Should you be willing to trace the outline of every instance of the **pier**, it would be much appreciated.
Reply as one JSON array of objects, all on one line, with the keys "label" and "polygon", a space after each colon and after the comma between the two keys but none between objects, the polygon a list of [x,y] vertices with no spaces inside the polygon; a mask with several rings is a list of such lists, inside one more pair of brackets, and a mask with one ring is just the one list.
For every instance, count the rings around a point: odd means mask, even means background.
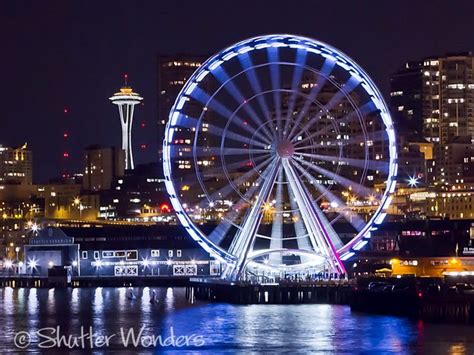
[{"label": "pier", "polygon": [[192,295],[199,300],[215,302],[223,302],[237,304],[298,304],[307,303],[349,304],[351,293],[351,285],[347,282],[287,282],[263,284],[256,284],[244,282],[228,283],[217,280],[203,279],[198,279],[192,278],[190,282],[189,290],[187,294]]}]

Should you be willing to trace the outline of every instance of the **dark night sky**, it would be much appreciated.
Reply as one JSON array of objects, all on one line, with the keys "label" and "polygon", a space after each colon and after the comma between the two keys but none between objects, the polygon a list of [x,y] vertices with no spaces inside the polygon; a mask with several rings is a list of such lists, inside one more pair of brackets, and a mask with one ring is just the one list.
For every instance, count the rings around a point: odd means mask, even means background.
[{"label": "dark night sky", "polygon": [[[296,33],[325,41],[348,54],[366,70],[387,98],[389,75],[406,61],[440,53],[474,50],[474,1],[421,1],[410,0],[388,1],[275,1],[240,0],[230,9],[230,1],[46,1],[3,0],[0,5],[0,57],[1,79],[0,144],[16,146],[28,142],[35,155],[35,178],[42,181],[59,174],[59,160],[63,150],[61,135],[64,128],[69,128],[74,148],[70,149],[76,168],[80,167],[80,150],[88,144],[120,145],[118,113],[107,98],[121,86],[123,73],[129,73],[131,86],[147,100],[136,112],[137,121],[146,121],[148,128],[144,130],[134,126],[135,143],[145,142],[150,145],[146,153],[135,148],[136,162],[156,161],[156,116],[157,110],[156,65],[158,53],[190,52],[211,54],[235,42],[255,35],[271,33]],[[69,107],[70,113],[65,117],[63,107]]]}]

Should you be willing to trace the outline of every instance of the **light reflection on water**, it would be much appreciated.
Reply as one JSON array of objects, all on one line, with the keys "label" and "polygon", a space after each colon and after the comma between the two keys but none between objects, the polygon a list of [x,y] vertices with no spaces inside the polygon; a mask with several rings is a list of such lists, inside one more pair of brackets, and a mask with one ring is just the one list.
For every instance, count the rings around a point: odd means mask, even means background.
[{"label": "light reflection on water", "polygon": [[[19,331],[27,331],[33,335],[33,344],[28,350],[37,351],[38,337],[32,334],[40,328],[60,326],[62,334],[80,335],[80,327],[93,327],[93,333],[104,335],[120,334],[121,328],[126,331],[132,327],[138,332],[143,325],[143,334],[169,336],[172,330],[176,336],[197,334],[203,337],[205,344],[202,348],[187,348],[200,353],[264,351],[279,352],[297,350],[302,353],[318,351],[332,353],[346,352],[409,353],[417,352],[426,353],[474,354],[474,327],[461,325],[433,325],[402,318],[351,313],[349,307],[330,305],[259,305],[239,306],[223,304],[187,303],[183,288],[133,288],[136,299],[127,295],[128,288],[97,288],[76,289],[18,289],[6,288],[0,289],[0,320],[3,330],[0,334],[0,354],[15,349],[13,343],[14,334]],[[119,351],[124,349],[119,339],[110,349]],[[141,348],[140,353],[154,353],[149,349]],[[64,353],[63,349],[55,353]]]}]

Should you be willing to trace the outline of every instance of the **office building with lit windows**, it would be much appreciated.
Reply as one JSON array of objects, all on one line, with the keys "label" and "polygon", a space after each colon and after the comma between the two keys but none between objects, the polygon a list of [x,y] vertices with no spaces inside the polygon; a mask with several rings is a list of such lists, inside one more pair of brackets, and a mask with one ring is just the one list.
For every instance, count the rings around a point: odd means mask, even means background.
[{"label": "office building with lit windows", "polygon": [[434,153],[435,158],[429,162],[428,172],[429,180],[432,185],[438,185],[446,189],[450,189],[453,184],[458,184],[474,182],[474,147],[472,143],[472,139],[468,137],[456,137],[449,143],[435,146]]},{"label": "office building with lit windows", "polygon": [[0,184],[22,184],[31,185],[33,180],[32,165],[32,151],[27,148],[26,142],[23,146],[16,148],[0,146]]},{"label": "office building with lit windows", "polygon": [[391,75],[390,80],[390,108],[397,130],[401,127],[411,130],[417,137],[421,138],[423,129],[422,102],[422,62],[407,62],[403,67]]},{"label": "office building with lit windows", "polygon": [[457,137],[463,137],[474,138],[474,57],[471,52],[461,54],[451,54],[441,57],[428,58],[423,61],[423,87],[422,96],[423,100],[424,136],[428,141],[445,144]]},{"label": "office building with lit windows", "polygon": [[392,113],[396,121],[406,122],[411,128],[421,129],[423,137],[429,142],[445,144],[458,137],[465,137],[474,138],[474,57],[471,52],[430,57],[418,62],[409,62],[391,76],[390,85],[390,100]]},{"label": "office building with lit windows", "polygon": [[[208,57],[203,55],[181,54],[173,55],[160,55],[158,58],[158,137],[160,157],[161,162],[161,152],[164,135],[165,127],[168,120],[169,113],[180,91],[185,83],[194,72]],[[192,165],[183,160],[182,164],[184,168]],[[185,142],[186,138],[183,138],[183,145],[190,144]]]},{"label": "office building with lit windows", "polygon": [[145,164],[137,165],[134,170],[127,170],[122,177],[116,177],[113,181],[110,190],[100,192],[101,197],[99,219],[110,220],[119,220],[164,222],[168,222],[175,217],[171,213],[171,209],[167,193],[166,194],[163,180],[158,178],[160,166],[156,163]]},{"label": "office building with lit windows", "polygon": [[96,145],[94,146],[90,146],[85,149],[83,157],[84,162],[83,189],[87,191],[97,191],[110,189],[113,181],[116,178],[124,175],[125,169],[125,150],[114,147],[101,147]]}]

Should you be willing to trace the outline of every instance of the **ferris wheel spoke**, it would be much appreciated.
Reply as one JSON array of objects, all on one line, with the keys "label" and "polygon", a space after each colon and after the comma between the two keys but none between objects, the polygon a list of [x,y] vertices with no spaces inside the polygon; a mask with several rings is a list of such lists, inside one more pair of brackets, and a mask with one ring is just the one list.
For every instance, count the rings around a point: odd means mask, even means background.
[{"label": "ferris wheel spoke", "polygon": [[[358,79],[353,76],[351,76],[346,82],[336,93],[329,101],[329,102],[325,104],[323,108],[310,119],[294,136],[299,136],[307,130],[314,124],[318,122],[324,114],[329,112],[331,110],[345,98],[346,98],[348,94],[352,92],[360,83]],[[294,137],[289,137],[290,140]]]},{"label": "ferris wheel spoke", "polygon": [[[199,204],[199,206],[203,207],[210,203],[215,201],[217,199],[221,199],[226,197],[233,191],[235,186],[239,186],[245,182],[246,182],[256,174],[259,174],[259,171],[262,171],[261,175],[264,173],[270,164],[275,158],[274,157],[270,157],[252,169],[247,172],[243,174],[231,183],[227,184],[223,187],[213,193],[208,197],[204,198]],[[261,176],[256,180],[258,181]]]},{"label": "ferris wheel spoke", "polygon": [[308,97],[304,103],[303,107],[299,112],[294,124],[290,132],[287,136],[288,139],[292,139],[290,138],[293,137],[295,130],[297,130],[302,121],[304,117],[308,112],[309,107],[315,100],[318,94],[325,84],[329,76],[334,68],[336,63],[334,59],[330,58],[326,58],[323,64],[319,74],[314,85],[311,89]]},{"label": "ferris wheel spoke", "polygon": [[[229,171],[234,171],[240,169],[250,168],[254,168],[256,163],[269,157],[265,155],[261,155],[250,160],[233,162],[235,163],[226,164],[226,169]],[[210,167],[202,168],[202,173],[204,177],[209,177],[216,176],[220,177],[223,173],[223,166],[218,166],[216,167]]]},{"label": "ferris wheel spoke", "polygon": [[[288,184],[287,186],[289,199],[290,201],[290,206],[293,213],[293,218],[294,228],[297,240],[298,249],[312,251],[320,252],[319,248],[315,249],[312,248],[310,239],[309,234],[306,229],[300,212],[297,205],[295,196],[292,190]],[[302,264],[311,260],[306,256],[300,256]]]},{"label": "ferris wheel spoke", "polygon": [[303,165],[331,179],[340,185],[344,186],[346,188],[350,189],[354,193],[360,196],[368,198],[370,196],[376,196],[378,195],[375,191],[370,188],[364,186],[359,183],[344,177],[333,172],[323,168],[315,164],[310,163],[302,159],[297,157],[292,157]]},{"label": "ferris wheel spoke", "polygon": [[[240,64],[245,73],[247,79],[255,95],[258,95],[257,100],[262,111],[264,115],[267,119],[271,117],[271,114],[267,103],[264,97],[259,94],[263,91],[259,80],[254,68],[255,68],[252,59],[248,53],[244,53],[238,56]],[[271,135],[275,138],[275,127],[272,121],[270,119],[269,123],[271,131]]]},{"label": "ferris wheel spoke", "polygon": [[[362,119],[369,114],[377,110],[377,108],[371,100],[363,105],[352,111],[343,117],[335,119],[335,123],[340,126],[345,125],[355,120],[359,120],[359,112],[362,118]],[[301,144],[316,137],[324,134],[328,132],[335,127],[331,125],[326,125],[326,126],[304,138],[301,140],[295,142],[295,146]],[[299,136],[294,134],[293,138],[297,138]]]},{"label": "ferris wheel spoke", "polygon": [[312,175],[299,164],[295,161],[292,161],[293,165],[311,182],[322,195],[326,196],[330,203],[331,207],[334,206],[334,208],[341,211],[340,216],[342,216],[359,232],[361,231],[365,224],[364,220],[357,214],[352,211],[343,201],[322,184],[318,183],[318,179]]},{"label": "ferris wheel spoke", "polygon": [[334,164],[339,165],[348,165],[354,167],[376,171],[381,171],[388,174],[389,168],[389,163],[384,161],[378,160],[360,159],[344,157],[332,156],[316,154],[306,153],[297,153],[298,156],[302,156],[312,158],[319,160],[336,163]]},{"label": "ferris wheel spoke", "polygon": [[306,61],[307,53],[305,50],[299,49],[296,52],[296,65],[294,68],[292,80],[292,87],[291,91],[292,93],[289,99],[287,107],[287,113],[284,130],[283,129],[283,134],[286,138],[287,133],[288,135],[289,124],[293,117],[293,113],[295,106],[298,94],[300,92],[300,88],[302,77],[303,71],[303,67]]},{"label": "ferris wheel spoke", "polygon": [[252,206],[246,213],[243,219],[239,230],[233,240],[229,250],[231,254],[236,256],[237,260],[233,272],[238,277],[239,277],[245,264],[245,261],[250,250],[253,246],[256,236],[259,227],[262,219],[262,212],[263,204],[267,202],[275,182],[279,164],[276,158],[262,176],[263,178],[263,182],[257,195],[255,203]]},{"label": "ferris wheel spoke", "polygon": [[[225,130],[225,129],[206,122],[201,122],[197,119],[192,117],[181,115],[183,118],[179,120],[177,124],[172,127],[179,127],[184,128],[188,130],[197,129],[201,129],[202,125],[206,124],[205,128],[207,133],[209,133],[217,137],[222,137],[225,133],[225,137],[239,143],[248,144],[251,142],[251,136],[245,136],[241,134],[234,132],[229,129]],[[256,140],[252,143],[261,147],[265,147],[269,145],[267,144]]]},{"label": "ferris wheel spoke", "polygon": [[280,68],[278,63],[279,61],[279,55],[278,48],[270,47],[266,49],[269,60],[270,66],[270,79],[273,92],[274,108],[276,117],[277,125],[277,134],[281,139],[282,131],[282,118],[281,109],[282,105],[280,87]]},{"label": "ferris wheel spoke", "polygon": [[[269,159],[268,156],[260,156],[256,157],[251,160],[234,162],[226,165],[227,170],[233,171],[238,169],[245,168],[252,168],[252,169],[256,167],[256,163],[262,161],[260,160]],[[221,166],[204,166],[200,169],[202,176],[206,179],[212,178],[214,177],[221,178],[224,176],[223,167]],[[196,172],[189,173],[191,174],[184,175],[181,185],[194,186],[200,183],[196,178]]]},{"label": "ferris wheel spoke", "polygon": [[[275,212],[272,217],[272,225],[271,234],[270,249],[274,250],[277,249],[282,249],[283,243],[283,180],[283,174],[284,174],[282,165],[279,165],[278,170],[277,176],[277,180],[275,198]],[[270,264],[274,265],[278,265],[282,263],[282,259],[281,254],[271,253],[269,257]]]},{"label": "ferris wheel spoke", "polygon": [[379,131],[369,132],[354,136],[350,136],[344,137],[344,134],[339,134],[339,139],[337,136],[335,140],[323,142],[326,144],[313,144],[304,146],[300,146],[303,142],[308,140],[306,138],[300,141],[294,142],[295,151],[302,150],[309,150],[313,148],[318,146],[327,147],[341,147],[354,145],[359,146],[365,146],[363,145],[372,146],[379,142],[383,142],[387,140],[386,131]]},{"label": "ferris wheel spoke", "polygon": [[345,268],[338,256],[335,245],[343,245],[337,234],[327,220],[323,213],[319,208],[312,200],[308,192],[302,183],[288,159],[283,159],[282,163],[297,204],[306,228],[308,232],[315,252],[319,251],[326,257],[330,264],[332,269],[340,273],[345,273]]},{"label": "ferris wheel spoke", "polygon": [[221,116],[227,120],[232,117],[235,124],[240,128],[260,138],[264,142],[270,143],[270,141],[257,130],[258,127],[251,126],[247,122],[237,115],[223,104],[216,99],[212,97],[202,89],[200,87],[196,87],[190,94],[191,97],[198,101],[206,107],[204,108],[209,108],[215,111]]},{"label": "ferris wheel spoke", "polygon": [[377,142],[383,142],[387,140],[386,134],[386,130],[380,130],[376,131],[368,131],[361,134],[351,136],[347,139],[343,139],[340,145],[347,146],[353,145],[357,145],[361,146],[361,143],[363,143],[362,146],[367,144],[369,146],[373,145]]},{"label": "ferris wheel spoke", "polygon": [[263,123],[261,119],[250,105],[247,104],[247,99],[243,95],[239,89],[232,80],[227,73],[222,67],[218,67],[211,72],[218,80],[223,86],[226,90],[234,99],[238,105],[243,107],[247,114],[251,117],[258,127],[262,127],[262,129],[268,139],[267,144],[273,139],[273,135]]},{"label": "ferris wheel spoke", "polygon": [[[175,150],[171,152],[173,158],[197,156],[197,157],[218,156],[222,154],[225,155],[240,155],[261,154],[268,154],[272,152],[268,149],[239,148],[227,148],[221,149],[221,147],[196,147],[195,151],[189,151]],[[175,145],[172,147],[180,147],[185,148],[188,146],[179,146]]]},{"label": "ferris wheel spoke", "polygon": [[250,201],[259,187],[260,187],[266,173],[270,167],[269,165],[264,172],[244,194],[244,196],[238,200],[238,202],[233,205],[231,210],[227,213],[220,223],[213,231],[209,236],[210,240],[219,245],[232,227],[237,219],[241,213],[241,209],[248,205]]}]

